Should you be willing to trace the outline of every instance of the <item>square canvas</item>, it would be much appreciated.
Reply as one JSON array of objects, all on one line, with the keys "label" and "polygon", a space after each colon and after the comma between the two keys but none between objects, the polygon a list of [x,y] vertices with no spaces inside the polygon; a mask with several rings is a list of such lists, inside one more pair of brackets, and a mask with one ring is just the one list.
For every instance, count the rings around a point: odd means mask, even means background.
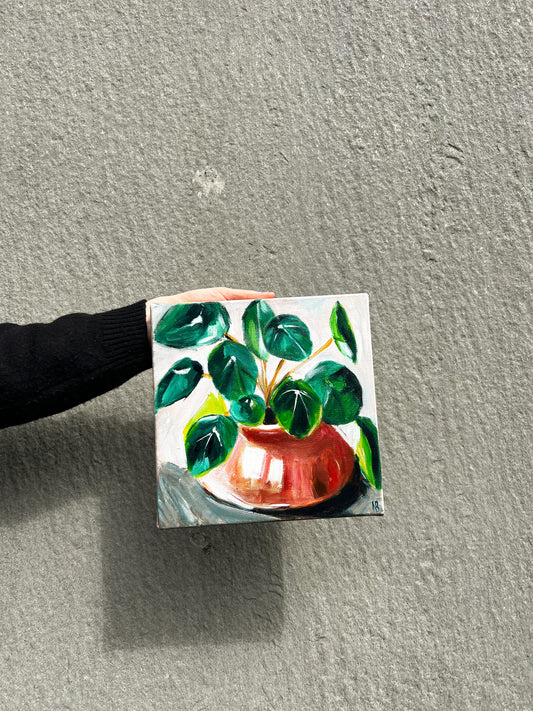
[{"label": "square canvas", "polygon": [[179,304],[155,304],[151,305],[159,528],[231,523],[383,514],[383,504],[368,301],[366,293],[349,295]]}]

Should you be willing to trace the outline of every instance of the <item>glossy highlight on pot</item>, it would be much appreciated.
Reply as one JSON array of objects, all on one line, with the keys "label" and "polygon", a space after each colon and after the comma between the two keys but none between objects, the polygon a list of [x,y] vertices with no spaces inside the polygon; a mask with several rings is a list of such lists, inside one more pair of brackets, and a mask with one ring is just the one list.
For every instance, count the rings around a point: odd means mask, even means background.
[{"label": "glossy highlight on pot", "polygon": [[242,427],[230,458],[222,465],[213,469],[200,480],[201,485],[216,497],[258,508],[300,508],[314,505],[339,493],[351,478],[354,467],[354,451],[333,426],[323,423],[311,435],[302,439],[293,438],[279,426]]}]

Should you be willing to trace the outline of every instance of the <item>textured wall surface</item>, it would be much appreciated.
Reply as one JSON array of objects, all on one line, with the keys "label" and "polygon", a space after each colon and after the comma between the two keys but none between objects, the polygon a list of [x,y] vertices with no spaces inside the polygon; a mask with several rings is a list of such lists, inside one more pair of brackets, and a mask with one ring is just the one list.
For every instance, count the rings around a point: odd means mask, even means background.
[{"label": "textured wall surface", "polygon": [[0,290],[2,318],[24,322],[50,319],[72,310],[95,311],[198,286],[221,284],[275,289],[280,296],[367,291],[370,295],[386,506],[383,519],[316,521],[158,532],[156,528],[151,380],[147,371],[118,390],[60,416],[0,432],[0,706],[4,709],[244,709],[526,709],[531,707],[531,447],[528,430],[531,414],[532,56],[532,5],[525,0],[373,1],[74,0],[8,1],[0,5]]}]

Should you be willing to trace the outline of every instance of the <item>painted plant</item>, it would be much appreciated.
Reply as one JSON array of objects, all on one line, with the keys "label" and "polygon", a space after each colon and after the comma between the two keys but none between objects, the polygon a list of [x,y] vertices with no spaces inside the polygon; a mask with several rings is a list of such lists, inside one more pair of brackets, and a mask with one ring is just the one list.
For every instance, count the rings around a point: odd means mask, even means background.
[{"label": "painted plant", "polygon": [[[158,322],[154,332],[154,342],[176,349],[189,349],[212,346],[205,369],[200,362],[188,356],[178,359],[160,380],[155,393],[156,412],[190,396],[203,378],[211,379],[212,391],[185,428],[183,434],[188,470],[214,497],[258,509],[309,507],[336,496],[357,476],[362,477],[375,489],[381,489],[380,461],[376,426],[370,419],[360,415],[364,392],[355,373],[333,357],[328,358],[326,352],[340,353],[356,365],[358,346],[348,314],[339,300],[333,305],[329,320],[329,338],[323,343],[313,344],[310,330],[301,318],[291,313],[275,314],[268,301],[256,300],[247,306],[242,316],[243,343],[232,336],[230,316],[224,305],[218,302],[179,304],[169,308]],[[338,427],[355,422],[359,428],[359,440],[355,450],[342,438]],[[301,368],[305,363],[305,374],[300,377]]]}]

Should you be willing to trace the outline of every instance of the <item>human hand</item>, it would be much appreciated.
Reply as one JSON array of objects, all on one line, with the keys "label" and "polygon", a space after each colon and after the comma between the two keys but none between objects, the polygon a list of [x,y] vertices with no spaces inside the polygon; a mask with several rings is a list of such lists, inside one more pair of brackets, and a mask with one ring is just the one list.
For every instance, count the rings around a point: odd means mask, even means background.
[{"label": "human hand", "polygon": [[214,287],[210,288],[193,290],[170,296],[162,297],[158,297],[147,301],[146,306],[146,319],[149,338],[151,334],[151,324],[150,305],[153,303],[166,303],[171,304],[195,302],[200,302],[232,300],[246,300],[274,298],[274,292],[263,292],[222,287]]}]

